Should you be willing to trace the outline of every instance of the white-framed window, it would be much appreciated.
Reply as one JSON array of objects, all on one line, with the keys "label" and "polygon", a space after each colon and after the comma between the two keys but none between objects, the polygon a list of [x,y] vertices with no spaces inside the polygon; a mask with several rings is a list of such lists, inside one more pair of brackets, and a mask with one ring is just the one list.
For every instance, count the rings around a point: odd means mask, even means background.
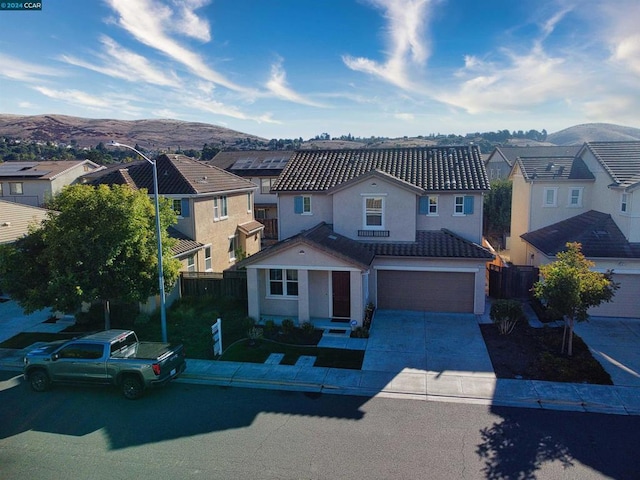
[{"label": "white-framed window", "polygon": [[301,196],[296,196],[294,199],[294,214],[312,215],[312,197],[309,195],[303,195]]},{"label": "white-framed window", "polygon": [[23,183],[21,182],[9,182],[9,190],[11,195],[23,195]]},{"label": "white-framed window", "polygon": [[260,181],[260,193],[263,194],[269,194],[272,186],[275,180],[276,179],[270,178],[261,178]]},{"label": "white-framed window", "polygon": [[462,196],[456,196],[454,202],[454,214],[457,215],[463,215],[464,213],[464,197]]},{"label": "white-framed window", "polygon": [[191,272],[195,271],[195,255],[190,255],[192,256],[187,257],[187,271]]},{"label": "white-framed window", "polygon": [[228,253],[229,261],[231,262],[236,260],[236,251],[237,253],[239,247],[238,244],[238,239],[237,235],[233,235],[228,237],[229,242]]},{"label": "white-framed window", "polygon": [[214,197],[214,220],[218,220],[223,219],[228,217],[227,202],[227,196],[221,196],[219,197]]},{"label": "white-framed window", "polygon": [[544,188],[543,195],[543,207],[557,207],[557,199],[558,187],[548,187]]},{"label": "white-framed window", "polygon": [[367,196],[363,198],[364,204],[364,212],[363,225],[365,229],[384,229],[384,197],[380,196]]},{"label": "white-framed window", "polygon": [[583,200],[583,187],[569,187],[568,207],[581,207]]},{"label": "white-framed window", "polygon": [[211,250],[211,246],[207,246],[204,250],[205,262],[205,271],[212,271],[212,265]]},{"label": "white-framed window", "polygon": [[454,198],[454,216],[467,215],[472,215],[474,212],[474,197],[466,195],[456,195]]},{"label": "white-framed window", "polygon": [[182,216],[182,199],[173,199],[172,202],[173,209],[177,216]]},{"label": "white-framed window", "polygon": [[249,191],[249,193],[247,193],[247,212],[251,212],[252,210],[253,205],[252,202],[252,195]]},{"label": "white-framed window", "polygon": [[0,197],[3,196],[3,185],[0,181]]},{"label": "white-framed window", "polygon": [[430,195],[428,196],[424,196],[420,197],[419,202],[419,214],[424,215],[438,216],[438,195]]},{"label": "white-framed window", "polygon": [[268,284],[269,290],[269,295],[274,296],[283,296],[285,297],[298,296],[298,270],[282,269],[269,269],[269,280]]},{"label": "white-framed window", "polygon": [[256,208],[255,213],[255,219],[258,220],[263,220],[267,218],[267,210],[264,208]]},{"label": "white-framed window", "polygon": [[625,193],[624,192],[621,196],[620,212],[625,213],[629,213],[630,209],[630,200],[631,194]]}]

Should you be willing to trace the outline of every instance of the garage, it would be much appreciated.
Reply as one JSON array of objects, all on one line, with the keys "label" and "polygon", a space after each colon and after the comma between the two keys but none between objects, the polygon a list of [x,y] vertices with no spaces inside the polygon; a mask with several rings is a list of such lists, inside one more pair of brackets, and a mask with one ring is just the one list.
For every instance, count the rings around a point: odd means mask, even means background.
[{"label": "garage", "polygon": [[627,317],[636,318],[640,316],[640,275],[620,274],[614,272],[613,280],[620,284],[620,288],[616,291],[612,302],[601,304],[599,307],[589,310],[589,314],[595,316]]},{"label": "garage", "polygon": [[439,312],[474,313],[474,298],[475,274],[463,272],[405,271],[377,270],[377,301],[379,309],[410,310],[415,310]]}]

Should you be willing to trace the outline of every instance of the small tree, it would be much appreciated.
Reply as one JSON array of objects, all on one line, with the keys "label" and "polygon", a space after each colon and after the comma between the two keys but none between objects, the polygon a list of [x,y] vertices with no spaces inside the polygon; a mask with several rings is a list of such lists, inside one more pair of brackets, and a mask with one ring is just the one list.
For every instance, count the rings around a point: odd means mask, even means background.
[{"label": "small tree", "polygon": [[494,302],[491,307],[490,313],[490,317],[497,326],[500,334],[505,335],[510,334],[515,327],[518,321],[523,315],[523,311],[521,303],[516,300],[506,300],[502,299]]},{"label": "small tree", "polygon": [[562,347],[561,353],[565,353],[565,344],[567,347],[567,355],[572,356],[574,322],[588,319],[588,309],[610,301],[619,285],[613,281],[613,272],[600,273],[590,270],[595,264],[584,257],[581,251],[581,243],[566,243],[567,250],[557,254],[557,261],[540,267],[541,280],[534,284],[533,291],[535,297],[546,303],[547,307],[564,318],[564,327]]}]

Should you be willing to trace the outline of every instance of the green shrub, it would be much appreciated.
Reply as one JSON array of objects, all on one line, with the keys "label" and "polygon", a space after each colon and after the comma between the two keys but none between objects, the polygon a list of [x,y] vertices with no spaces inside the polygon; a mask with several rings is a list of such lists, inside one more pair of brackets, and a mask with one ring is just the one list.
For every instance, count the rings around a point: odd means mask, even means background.
[{"label": "green shrub", "polygon": [[365,327],[361,326],[357,326],[352,332],[350,336],[354,338],[369,338],[369,329]]},{"label": "green shrub", "polygon": [[288,334],[292,333],[295,327],[293,320],[286,318],[288,319],[283,319],[281,324],[281,328],[284,335],[288,335]]},{"label": "green shrub", "polygon": [[501,334],[506,335],[511,333],[515,327],[519,319],[524,315],[521,303],[516,300],[508,300],[502,299],[494,302],[491,307],[490,313],[490,317],[497,326]]},{"label": "green shrub", "polygon": [[313,323],[309,322],[304,322],[300,327],[304,335],[311,335],[314,333],[315,329]]},{"label": "green shrub", "polygon": [[273,320],[266,320],[264,323],[264,329],[265,333],[269,334],[273,334],[277,330],[277,326]]}]

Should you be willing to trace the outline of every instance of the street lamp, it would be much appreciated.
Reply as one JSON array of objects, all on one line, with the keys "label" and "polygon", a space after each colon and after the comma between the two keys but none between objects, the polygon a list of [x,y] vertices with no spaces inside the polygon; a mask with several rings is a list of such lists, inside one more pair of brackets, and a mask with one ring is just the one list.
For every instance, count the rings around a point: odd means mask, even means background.
[{"label": "street lamp", "polygon": [[112,141],[109,145],[113,147],[121,147],[129,149],[141,156],[145,160],[153,166],[154,197],[156,221],[157,250],[158,264],[158,276],[160,300],[161,330],[162,332],[162,341],[166,343],[167,339],[166,314],[163,260],[160,215],[158,185],[157,160],[153,161],[135,148],[128,145]]}]

